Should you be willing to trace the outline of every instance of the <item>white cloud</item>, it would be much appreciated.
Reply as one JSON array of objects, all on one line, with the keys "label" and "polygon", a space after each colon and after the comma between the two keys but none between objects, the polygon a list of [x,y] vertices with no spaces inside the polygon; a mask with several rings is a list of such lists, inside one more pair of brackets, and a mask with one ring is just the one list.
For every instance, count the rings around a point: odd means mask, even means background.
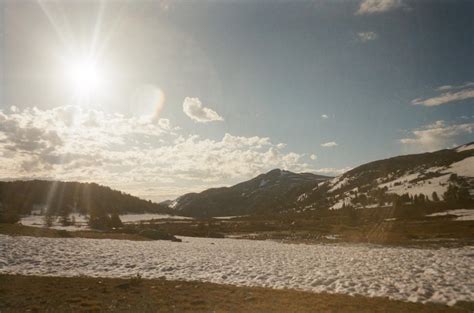
[{"label": "white cloud", "polygon": [[311,154],[310,157],[311,160],[316,160],[317,158],[318,157],[314,154]]},{"label": "white cloud", "polygon": [[48,110],[32,109],[18,110],[14,112],[0,112],[0,177],[19,178],[44,178],[77,181],[93,181],[126,191],[139,196],[145,196],[157,200],[176,197],[186,192],[212,187],[232,184],[250,178],[274,168],[280,168],[298,172],[306,172],[315,170],[304,161],[304,155],[281,150],[286,146],[281,143],[273,143],[269,137],[249,136],[249,137],[226,134],[219,140],[206,139],[192,134],[186,134],[171,125],[170,121],[163,118],[157,121],[150,118],[136,117],[129,117],[76,107],[67,106]]},{"label": "white cloud", "polygon": [[460,101],[468,99],[474,98],[474,83],[470,82],[462,85],[456,86],[447,85],[438,87],[436,90],[439,91],[444,91],[440,95],[425,99],[419,98],[412,100],[412,104],[414,105],[433,106],[437,106]]},{"label": "white cloud", "polygon": [[363,0],[360,4],[359,8],[356,12],[357,15],[361,15],[370,14],[381,13],[389,11],[400,8],[404,5],[403,4],[401,0]]},{"label": "white cloud", "polygon": [[336,142],[332,141],[330,142],[323,143],[322,142],[321,147],[334,147],[339,145]]},{"label": "white cloud", "polygon": [[474,123],[470,123],[447,125],[444,121],[440,120],[417,129],[410,131],[411,137],[403,138],[398,141],[404,145],[409,146],[414,148],[418,151],[432,151],[445,148],[451,145],[453,140],[454,140],[459,136],[473,133],[474,129]]},{"label": "white cloud", "polygon": [[327,114],[323,114],[322,113],[321,118],[326,119],[330,118],[329,117]]},{"label": "white cloud", "polygon": [[197,122],[204,123],[215,121],[223,121],[223,118],[215,111],[209,108],[203,106],[201,102],[198,98],[194,98],[186,97],[183,103],[183,112],[189,117],[193,120]]},{"label": "white cloud", "polygon": [[368,31],[370,32],[361,32],[357,33],[357,34],[359,41],[364,42],[371,41],[377,39],[378,36],[377,33],[376,33],[372,31]]},{"label": "white cloud", "polygon": [[171,129],[170,122],[170,121],[171,120],[162,118],[158,120],[158,125],[162,128],[166,130],[170,130]]},{"label": "white cloud", "polygon": [[345,167],[343,168],[320,168],[315,170],[316,173],[318,173],[326,175],[333,175],[335,176],[340,175],[352,169],[351,167]]}]

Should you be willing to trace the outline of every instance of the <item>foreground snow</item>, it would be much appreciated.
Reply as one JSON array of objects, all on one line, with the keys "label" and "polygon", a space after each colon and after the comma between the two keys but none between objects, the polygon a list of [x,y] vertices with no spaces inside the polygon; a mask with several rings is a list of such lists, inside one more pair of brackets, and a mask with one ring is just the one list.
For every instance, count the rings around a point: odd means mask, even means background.
[{"label": "foreground snow", "polygon": [[196,280],[228,284],[300,289],[318,292],[326,291],[335,293],[358,294],[369,296],[387,296],[394,299],[422,302],[432,301],[453,304],[458,300],[474,301],[473,265],[474,247],[440,249],[436,250],[355,245],[309,245],[285,244],[267,241],[256,241],[225,239],[184,238],[182,243],[163,241],[148,241],[140,242],[120,240],[101,240],[70,238],[65,239],[51,238],[15,237],[0,235],[0,273],[15,273],[29,275],[128,277],[140,274],[147,279],[165,276],[169,279]]}]

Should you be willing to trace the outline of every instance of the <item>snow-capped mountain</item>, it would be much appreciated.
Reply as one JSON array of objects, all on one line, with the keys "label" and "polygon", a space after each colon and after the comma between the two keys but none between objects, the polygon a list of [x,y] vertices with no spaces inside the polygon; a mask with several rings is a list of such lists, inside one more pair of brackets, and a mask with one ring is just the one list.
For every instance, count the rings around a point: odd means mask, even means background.
[{"label": "snow-capped mountain", "polygon": [[170,207],[179,212],[180,215],[185,215],[202,217],[215,216],[227,216],[251,214],[261,212],[278,211],[284,208],[291,203],[296,196],[306,190],[312,188],[321,182],[326,181],[332,177],[317,175],[309,173],[295,173],[284,170],[276,169],[258,176],[252,179],[230,187],[214,188],[206,190],[200,193],[191,193],[183,195],[170,204]]},{"label": "snow-capped mountain", "polygon": [[357,207],[368,207],[390,205],[391,195],[402,195],[407,194],[412,197],[422,194],[429,200],[442,199],[450,184],[458,185],[469,190],[471,197],[474,193],[474,143],[469,143],[453,149],[446,149],[435,152],[400,156],[368,163],[355,168],[341,175],[299,195],[295,204],[294,210],[305,210],[326,207],[337,210],[345,205],[351,205]]}]

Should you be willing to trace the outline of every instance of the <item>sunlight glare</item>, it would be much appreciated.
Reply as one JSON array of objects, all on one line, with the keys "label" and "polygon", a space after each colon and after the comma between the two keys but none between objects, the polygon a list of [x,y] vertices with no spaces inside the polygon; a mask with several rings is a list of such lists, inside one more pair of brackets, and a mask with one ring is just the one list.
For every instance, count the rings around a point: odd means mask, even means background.
[{"label": "sunlight glare", "polygon": [[66,77],[70,85],[74,92],[75,96],[82,98],[88,98],[102,86],[103,82],[103,76],[98,65],[94,60],[88,59],[82,59],[80,60],[75,60],[67,62],[65,72],[66,70]]}]

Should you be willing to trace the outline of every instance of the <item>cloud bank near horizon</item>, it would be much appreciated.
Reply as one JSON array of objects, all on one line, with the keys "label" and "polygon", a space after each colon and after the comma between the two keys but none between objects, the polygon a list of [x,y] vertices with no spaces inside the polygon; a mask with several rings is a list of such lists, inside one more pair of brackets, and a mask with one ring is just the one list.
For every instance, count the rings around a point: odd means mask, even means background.
[{"label": "cloud bank near horizon", "polygon": [[0,176],[4,178],[44,178],[80,181],[96,181],[141,196],[157,199],[172,198],[186,192],[233,183],[275,168],[280,168],[298,172],[315,171],[312,166],[304,162],[303,154],[285,151],[285,144],[272,142],[271,138],[256,136],[236,136],[226,132],[220,140],[207,139],[194,134],[186,134],[167,119],[155,119],[148,116],[132,117],[73,106],[64,106],[51,109],[28,108],[23,110],[13,107],[7,112],[0,110]]}]

